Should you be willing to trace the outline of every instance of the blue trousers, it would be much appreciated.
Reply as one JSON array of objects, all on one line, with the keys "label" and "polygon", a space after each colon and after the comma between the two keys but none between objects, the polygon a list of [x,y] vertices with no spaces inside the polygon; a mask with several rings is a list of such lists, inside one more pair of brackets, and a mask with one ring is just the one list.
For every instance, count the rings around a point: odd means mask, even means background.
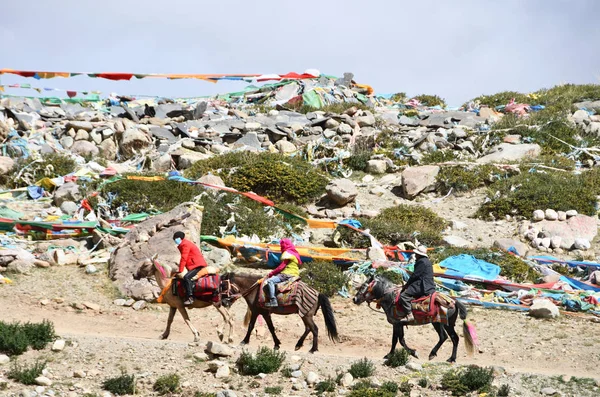
[{"label": "blue trousers", "polygon": [[272,277],[271,277],[266,280],[268,295],[269,298],[276,298],[276,284],[283,282],[287,280],[292,277],[285,274],[278,274]]}]

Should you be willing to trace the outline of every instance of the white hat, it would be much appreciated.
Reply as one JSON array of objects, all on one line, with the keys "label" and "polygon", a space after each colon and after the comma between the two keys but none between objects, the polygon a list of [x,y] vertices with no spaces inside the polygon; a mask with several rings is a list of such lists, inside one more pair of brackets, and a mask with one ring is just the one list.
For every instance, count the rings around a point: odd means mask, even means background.
[{"label": "white hat", "polygon": [[419,255],[426,257],[428,257],[427,252],[427,247],[421,245],[412,251],[416,254]]}]

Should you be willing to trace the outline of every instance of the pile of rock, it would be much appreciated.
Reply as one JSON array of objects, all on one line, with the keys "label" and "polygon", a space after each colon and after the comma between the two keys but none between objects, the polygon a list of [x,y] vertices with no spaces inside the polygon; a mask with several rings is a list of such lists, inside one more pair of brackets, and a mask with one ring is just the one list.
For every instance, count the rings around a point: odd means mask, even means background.
[{"label": "pile of rock", "polygon": [[563,253],[564,251],[577,250],[587,250],[591,248],[591,243],[597,234],[597,218],[578,214],[576,210],[564,211],[555,211],[551,209],[544,210],[536,210],[533,214],[533,223],[523,225],[523,234],[524,238],[530,241],[531,246],[543,252]]}]

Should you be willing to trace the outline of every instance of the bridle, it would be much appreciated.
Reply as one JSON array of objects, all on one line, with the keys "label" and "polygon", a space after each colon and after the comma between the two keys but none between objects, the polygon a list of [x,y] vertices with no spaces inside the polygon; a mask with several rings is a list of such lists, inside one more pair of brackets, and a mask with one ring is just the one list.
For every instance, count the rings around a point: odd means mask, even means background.
[{"label": "bridle", "polygon": [[[375,286],[379,281],[375,277],[367,286],[367,290],[361,294],[361,295],[369,308],[374,311],[381,314],[385,314],[385,312],[381,311],[381,302],[385,297],[389,293],[393,292],[395,288],[391,288],[385,291],[379,299],[375,299],[373,296],[373,290]],[[376,303],[376,308],[374,309],[371,305],[372,301]],[[371,297],[373,298],[368,298],[368,296]]]}]

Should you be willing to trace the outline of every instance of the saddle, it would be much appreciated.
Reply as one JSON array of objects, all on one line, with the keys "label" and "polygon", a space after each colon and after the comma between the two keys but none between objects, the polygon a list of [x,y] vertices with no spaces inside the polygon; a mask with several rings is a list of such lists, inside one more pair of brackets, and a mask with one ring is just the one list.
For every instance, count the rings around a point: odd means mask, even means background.
[{"label": "saddle", "polygon": [[[420,325],[435,322],[448,323],[447,313],[447,309],[454,308],[454,301],[448,296],[442,293],[434,292],[433,294],[418,298],[411,301],[412,310],[415,320],[409,324],[412,325]],[[400,302],[400,292],[399,290],[396,296],[392,315],[393,317],[401,320],[404,316],[404,312],[402,309]]]},{"label": "saddle", "polygon": [[[287,307],[291,306],[295,304],[295,298],[300,279],[300,277],[293,277],[283,282],[276,284],[276,296],[278,303],[278,307]],[[258,299],[258,303],[260,307],[265,307],[264,305],[267,300],[268,301],[263,282],[260,286]]]},{"label": "saddle", "polygon": [[[196,280],[193,284],[193,295],[195,299],[210,302],[218,302],[220,298],[219,294],[221,286],[221,278],[219,274],[214,274],[212,275],[207,275]],[[185,300],[185,290],[182,279],[175,278],[177,279],[173,279],[172,288],[173,294]]]}]

